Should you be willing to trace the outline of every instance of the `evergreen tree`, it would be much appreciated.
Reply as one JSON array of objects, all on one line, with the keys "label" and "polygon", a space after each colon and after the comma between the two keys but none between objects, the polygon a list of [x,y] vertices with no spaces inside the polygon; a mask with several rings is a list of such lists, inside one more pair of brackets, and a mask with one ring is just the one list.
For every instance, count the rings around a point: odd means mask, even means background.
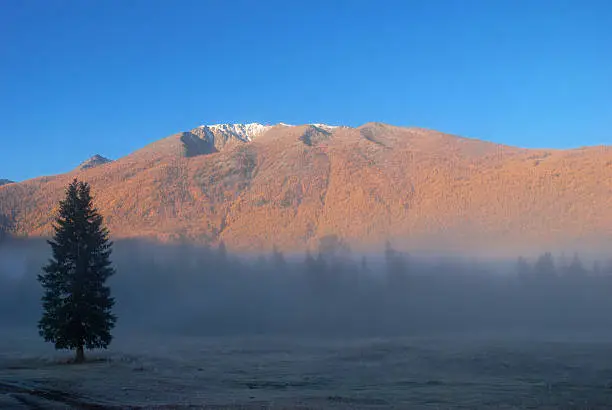
[{"label": "evergreen tree", "polygon": [[536,274],[541,278],[554,278],[556,275],[556,270],[551,252],[547,252],[539,257],[534,267]]},{"label": "evergreen tree", "polygon": [[573,276],[583,277],[587,273],[578,255],[579,254],[574,254],[574,256],[570,265],[568,268],[568,273]]},{"label": "evergreen tree", "polygon": [[404,255],[400,252],[394,249],[389,241],[386,241],[385,246],[385,259],[387,271],[387,282],[388,286],[397,291],[402,290],[407,286],[407,262]]},{"label": "evergreen tree", "polygon": [[367,257],[364,255],[363,254],[361,261],[361,269],[364,273],[365,272],[369,270],[368,266]]},{"label": "evergreen tree", "polygon": [[9,218],[2,214],[0,214],[0,242],[7,237],[10,230],[10,225]]},{"label": "evergreen tree", "polygon": [[109,258],[112,251],[112,243],[109,239],[109,232],[103,225],[103,218],[94,207],[89,184],[75,180],[67,187],[65,199],[59,202],[59,212],[54,225],[55,233],[53,239],[48,242],[52,249],[52,257],[38,277],[44,291],[42,299],[44,313],[38,324],[40,334],[45,341],[54,343],[56,349],[65,349],[76,350],[76,362],[84,362],[84,349],[107,348],[112,340],[111,329],[115,326],[116,318],[111,312],[114,302],[109,289],[105,284],[108,278],[115,273]]},{"label": "evergreen tree", "polygon": [[306,278],[309,284],[314,291],[322,287],[322,276],[320,264],[321,264],[320,253],[318,258],[316,260],[308,249],[307,250],[304,263],[305,272]]},{"label": "evergreen tree", "polygon": [[517,274],[520,279],[528,279],[531,275],[532,271],[531,267],[525,258],[521,257],[519,257],[517,261],[516,268]]},{"label": "evergreen tree", "polygon": [[218,259],[219,263],[225,264],[227,261],[227,249],[225,244],[224,241],[220,241],[218,245],[217,254]]},{"label": "evergreen tree", "polygon": [[285,270],[287,266],[287,264],[283,254],[274,244],[271,257],[272,261],[273,264],[275,268],[281,270]]},{"label": "evergreen tree", "polygon": [[306,271],[308,274],[312,274],[316,269],[316,262],[309,249],[308,248],[306,253],[305,260],[305,265]]},{"label": "evergreen tree", "polygon": [[327,269],[327,262],[322,252],[319,252],[315,261],[316,268],[317,272],[322,276],[320,277],[325,277],[325,276]]}]

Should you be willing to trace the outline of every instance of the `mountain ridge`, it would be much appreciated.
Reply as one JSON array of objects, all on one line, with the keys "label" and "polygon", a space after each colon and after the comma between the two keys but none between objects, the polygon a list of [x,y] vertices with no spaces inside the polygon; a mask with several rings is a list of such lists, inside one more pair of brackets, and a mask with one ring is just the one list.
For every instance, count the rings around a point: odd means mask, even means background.
[{"label": "mountain ridge", "polygon": [[608,245],[611,239],[612,152],[608,146],[560,150],[519,148],[417,128],[397,127],[380,123],[368,123],[358,127],[320,127],[321,123],[295,126],[276,124],[249,138],[226,137],[215,128],[217,143],[193,132],[201,127],[166,137],[101,167],[94,167],[51,177],[45,177],[6,186],[0,191],[0,214],[11,214],[17,235],[49,235],[55,205],[68,181],[76,176],[92,183],[97,205],[105,217],[114,236],[121,237],[146,237],[164,241],[189,240],[205,243],[225,242],[230,248],[245,251],[270,250],[274,245],[286,251],[313,247],[323,235],[337,235],[358,248],[391,239],[404,242],[409,249],[420,246],[476,248],[480,246],[503,248],[561,246],[564,240],[571,246]]}]

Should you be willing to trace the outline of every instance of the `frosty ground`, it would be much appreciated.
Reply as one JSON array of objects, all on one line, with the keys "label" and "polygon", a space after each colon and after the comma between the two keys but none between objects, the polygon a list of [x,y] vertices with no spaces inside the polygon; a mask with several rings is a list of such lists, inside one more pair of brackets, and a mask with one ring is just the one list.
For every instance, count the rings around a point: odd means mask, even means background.
[{"label": "frosty ground", "polygon": [[550,408],[603,409],[612,407],[612,338],[587,334],[569,336],[560,334],[535,335],[526,333],[486,334],[460,333],[423,337],[369,338],[365,339],[270,337],[188,337],[151,334],[130,335],[119,332],[110,351],[90,352],[88,364],[82,365],[67,364],[70,352],[57,352],[41,341],[32,329],[5,329],[0,332],[0,407],[5,408],[250,408],[412,408],[416,409],[479,408],[513,409],[526,408]]}]

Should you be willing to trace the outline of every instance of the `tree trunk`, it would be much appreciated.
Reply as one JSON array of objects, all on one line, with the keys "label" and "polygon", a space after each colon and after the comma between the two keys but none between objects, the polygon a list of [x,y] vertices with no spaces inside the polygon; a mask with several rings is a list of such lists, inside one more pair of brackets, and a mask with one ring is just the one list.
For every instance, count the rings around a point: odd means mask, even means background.
[{"label": "tree trunk", "polygon": [[83,346],[79,346],[76,351],[76,354],[75,363],[83,363],[85,360],[84,352],[84,348]]}]

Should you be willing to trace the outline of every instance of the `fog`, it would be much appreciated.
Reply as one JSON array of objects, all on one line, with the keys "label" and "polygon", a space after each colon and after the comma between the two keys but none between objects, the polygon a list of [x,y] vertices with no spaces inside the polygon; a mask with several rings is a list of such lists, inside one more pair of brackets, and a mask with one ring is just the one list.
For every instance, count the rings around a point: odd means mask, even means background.
[{"label": "fog", "polygon": [[[367,337],[407,336],[449,333],[510,332],[581,334],[597,332],[607,333],[612,327],[612,264],[606,260],[581,260],[579,255],[546,254],[526,259],[478,259],[469,256],[411,255],[387,245],[383,250],[364,254],[353,252],[335,236],[322,239],[318,249],[306,254],[285,254],[241,255],[225,250],[224,246],[211,248],[189,244],[165,244],[135,240],[116,240],[112,257],[117,273],[109,282],[116,300],[117,332],[155,333],[206,336],[245,335],[273,335]],[[41,312],[40,301],[41,289],[35,277],[49,256],[49,246],[41,239],[3,240],[0,246],[0,324],[35,327]]]}]

